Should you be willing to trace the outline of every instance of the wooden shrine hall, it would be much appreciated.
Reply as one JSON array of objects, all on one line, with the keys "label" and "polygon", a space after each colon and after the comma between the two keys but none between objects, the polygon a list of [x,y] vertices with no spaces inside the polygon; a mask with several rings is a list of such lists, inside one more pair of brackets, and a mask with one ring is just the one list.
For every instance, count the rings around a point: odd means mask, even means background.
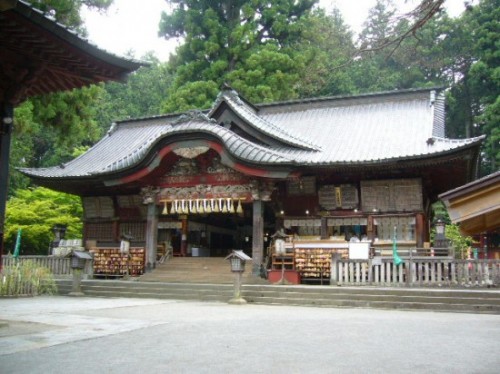
[{"label": "wooden shrine hall", "polygon": [[158,251],[168,247],[181,256],[226,256],[231,249],[242,249],[252,257],[254,275],[266,266],[273,235],[279,231],[284,233],[297,258],[294,264],[303,277],[316,277],[315,272],[304,267],[301,261],[322,253],[328,262],[332,253],[344,251],[352,239],[368,241],[382,253],[391,246],[394,236],[400,248],[421,247],[430,240],[431,204],[437,200],[439,194],[475,179],[482,137],[467,139],[449,139],[445,137],[444,93],[439,89],[415,89],[350,96],[310,99],[256,105],[247,101],[227,85],[222,90],[210,110],[126,120],[112,124],[107,134],[83,155],[65,164],[48,168],[20,170],[40,185],[81,196],[84,207],[84,241],[94,248],[117,247],[123,235],[130,235],[137,260],[145,252],[144,262],[138,262],[140,268],[153,268],[159,257]]}]

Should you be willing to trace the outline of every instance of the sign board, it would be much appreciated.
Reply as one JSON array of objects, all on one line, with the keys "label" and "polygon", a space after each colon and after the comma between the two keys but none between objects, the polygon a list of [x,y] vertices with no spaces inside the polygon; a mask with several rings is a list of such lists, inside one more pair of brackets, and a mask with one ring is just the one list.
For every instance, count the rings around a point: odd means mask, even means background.
[{"label": "sign board", "polygon": [[370,242],[350,242],[349,245],[349,259],[353,259],[368,260],[369,256],[369,254]]}]

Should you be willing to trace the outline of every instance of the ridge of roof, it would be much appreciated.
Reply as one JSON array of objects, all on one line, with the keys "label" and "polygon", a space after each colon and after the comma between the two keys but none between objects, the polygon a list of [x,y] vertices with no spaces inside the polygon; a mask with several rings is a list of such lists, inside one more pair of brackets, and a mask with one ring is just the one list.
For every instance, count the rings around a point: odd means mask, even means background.
[{"label": "ridge of roof", "polygon": [[279,140],[281,142],[301,149],[315,151],[320,151],[321,148],[309,141],[297,137],[284,130],[284,129],[263,118],[258,115],[259,108],[250,103],[244,99],[234,90],[229,87],[224,87],[219,94],[208,115],[212,116],[220,105],[224,102],[241,117],[247,121],[250,125],[267,135]]},{"label": "ridge of roof", "polygon": [[432,139],[439,142],[446,143],[454,143],[469,144],[484,140],[486,137],[486,135],[482,135],[471,138],[459,139],[461,138],[449,138],[433,136]]},{"label": "ridge of roof", "polygon": [[418,93],[422,92],[441,91],[445,90],[445,86],[433,86],[431,87],[413,88],[405,89],[363,93],[359,94],[354,94],[340,95],[316,97],[289,100],[256,104],[259,109],[271,107],[299,104],[307,104],[319,102],[349,100],[358,100],[363,99],[397,95],[404,94]]}]

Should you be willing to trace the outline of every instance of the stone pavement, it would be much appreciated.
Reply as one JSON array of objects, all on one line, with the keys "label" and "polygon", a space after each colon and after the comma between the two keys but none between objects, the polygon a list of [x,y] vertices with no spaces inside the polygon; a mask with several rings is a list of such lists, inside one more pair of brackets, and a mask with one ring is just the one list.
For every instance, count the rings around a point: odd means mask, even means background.
[{"label": "stone pavement", "polygon": [[500,316],[496,315],[357,309],[344,309],[254,305],[241,306],[218,303],[146,299],[74,298],[59,296],[48,297],[0,299],[0,373],[281,373],[442,373],[446,371],[454,373],[497,373],[500,366]]}]

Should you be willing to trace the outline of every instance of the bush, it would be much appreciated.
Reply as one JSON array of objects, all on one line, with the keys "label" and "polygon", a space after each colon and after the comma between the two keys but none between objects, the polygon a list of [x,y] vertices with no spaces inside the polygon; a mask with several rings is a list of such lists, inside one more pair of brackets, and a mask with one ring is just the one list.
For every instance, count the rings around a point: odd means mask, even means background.
[{"label": "bush", "polygon": [[56,293],[57,289],[52,273],[49,269],[35,265],[32,261],[22,261],[24,262],[19,262],[15,265],[3,268],[0,274],[0,296],[15,296],[28,295],[32,296],[44,294],[52,294]]}]

